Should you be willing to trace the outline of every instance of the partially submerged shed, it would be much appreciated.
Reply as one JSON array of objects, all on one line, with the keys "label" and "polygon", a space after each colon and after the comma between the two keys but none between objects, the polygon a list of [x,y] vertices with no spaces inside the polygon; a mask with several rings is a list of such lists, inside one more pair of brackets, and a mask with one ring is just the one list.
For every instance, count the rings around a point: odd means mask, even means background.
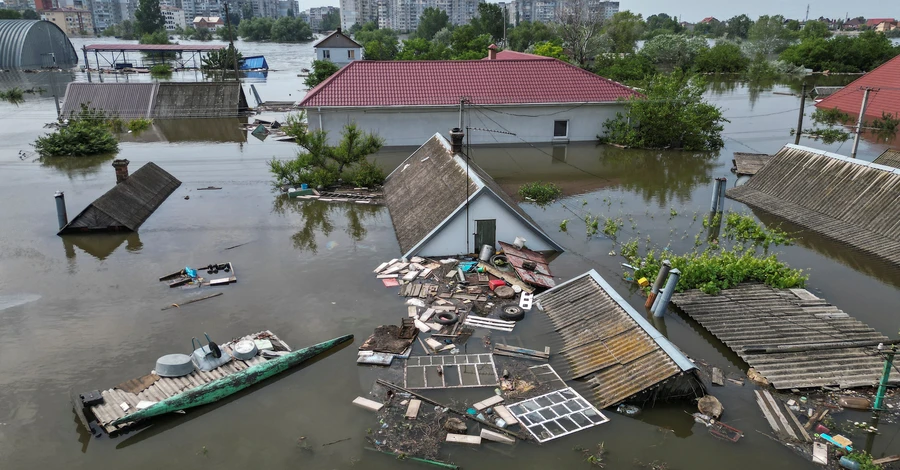
[{"label": "partially submerged shed", "polygon": [[750,176],[754,175],[772,159],[771,155],[765,154],[752,153],[734,152],[733,157],[734,172],[738,176]]},{"label": "partially submerged shed", "polygon": [[483,245],[497,246],[499,240],[513,240],[517,237],[525,238],[529,248],[535,251],[563,251],[511,197],[507,195],[488,174],[462,152],[462,132],[455,132],[450,134],[454,141],[453,146],[438,132],[395,169],[387,178],[384,185],[384,195],[403,256],[408,257],[416,255],[425,257],[477,253]]},{"label": "partially submerged shed", "polygon": [[[777,389],[809,388],[825,386],[853,387],[872,386],[877,384],[883,369],[883,359],[871,352],[878,343],[888,341],[887,337],[804,289],[776,289],[760,284],[741,284],[733,288],[724,290],[717,295],[708,295],[696,289],[674,295],[671,302],[709,331],[760,373]],[[900,383],[900,378],[894,376],[893,380]]]},{"label": "partially submerged shed", "polygon": [[16,20],[2,19],[0,23],[0,69],[35,69],[55,67],[66,69],[77,65],[78,57],[74,47],[64,32],[57,25],[50,21],[28,20]]},{"label": "partially submerged shed", "polygon": [[237,117],[248,110],[247,99],[239,82],[164,82],[142,83],[97,83],[71,82],[67,87],[61,115],[66,116],[79,113],[84,105],[93,110],[101,111],[108,115],[125,119],[144,118],[156,118],[169,119],[194,118]]},{"label": "partially submerged shed", "polygon": [[127,168],[128,160],[115,160],[112,165],[116,168],[117,184],[111,189],[92,203],[63,227],[57,234],[62,235],[73,233],[107,231],[130,231],[135,232],[182,182],[152,162],[146,164],[129,177]]},{"label": "partially submerged shed", "polygon": [[696,366],[681,351],[657,330],[607,283],[596,271],[593,270],[535,296],[539,308],[547,314],[564,343],[560,353],[570,366],[565,379],[586,379],[593,392],[591,399],[599,409],[625,401],[643,400],[662,400],[688,397],[694,398],[705,394],[705,388],[696,373]]},{"label": "partially submerged shed", "polygon": [[891,148],[885,150],[882,154],[873,161],[873,163],[877,164],[891,167],[896,168],[900,168],[900,149],[889,149]]},{"label": "partially submerged shed", "polygon": [[788,144],[746,184],[728,190],[726,194],[731,198],[760,209],[867,253],[874,255],[894,264],[900,265],[900,204],[895,203],[900,197],[900,169],[853,159],[820,150]]}]

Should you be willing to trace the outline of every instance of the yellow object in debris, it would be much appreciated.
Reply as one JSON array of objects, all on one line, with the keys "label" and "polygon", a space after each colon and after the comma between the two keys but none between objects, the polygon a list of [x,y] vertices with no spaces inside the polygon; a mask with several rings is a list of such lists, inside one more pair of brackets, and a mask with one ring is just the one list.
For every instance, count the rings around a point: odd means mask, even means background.
[{"label": "yellow object in debris", "polygon": [[647,278],[641,278],[637,281],[640,287],[645,287],[649,286],[649,282]]}]

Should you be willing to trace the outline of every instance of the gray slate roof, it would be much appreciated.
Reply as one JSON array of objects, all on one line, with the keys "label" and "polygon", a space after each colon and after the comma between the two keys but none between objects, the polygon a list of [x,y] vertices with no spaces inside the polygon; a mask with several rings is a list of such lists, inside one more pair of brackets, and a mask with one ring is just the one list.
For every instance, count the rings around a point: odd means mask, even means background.
[{"label": "gray slate roof", "polygon": [[152,162],[149,162],[129,176],[126,180],[118,184],[96,200],[70,221],[58,234],[64,234],[91,231],[116,231],[125,230],[136,231],[182,182]]},{"label": "gray slate roof", "polygon": [[763,210],[894,264],[900,265],[900,204],[895,203],[900,197],[900,169],[866,162],[812,148],[788,144],[781,150],[744,185],[726,191],[728,197]]},{"label": "gray slate roof", "polygon": [[240,84],[233,82],[164,82],[142,83],[95,83],[73,82],[67,86],[65,99],[62,109],[62,115],[66,117],[80,112],[82,103],[93,109],[100,110],[107,114],[125,119],[142,118],[192,118],[235,117],[247,109],[247,101]]},{"label": "gray slate roof", "polygon": [[408,253],[423,241],[450,216],[465,206],[467,195],[471,200],[486,192],[493,194],[509,207],[515,214],[529,224],[551,244],[562,250],[553,240],[542,231],[534,220],[481,168],[473,161],[469,160],[467,175],[465,155],[454,156],[450,144],[440,133],[436,134],[399,165],[387,178],[384,185],[385,203],[389,210],[402,253]]},{"label": "gray slate roof", "polygon": [[878,157],[872,163],[888,166],[895,168],[900,168],[900,150],[896,149],[887,149]]},{"label": "gray slate roof", "polygon": [[539,308],[548,316],[564,343],[560,353],[569,365],[568,373],[561,371],[567,380],[590,377],[588,381],[593,393],[592,401],[600,408],[618,403],[632,396],[696,368],[692,362],[628,303],[596,272],[592,270],[584,274],[535,296]]},{"label": "gray slate roof", "polygon": [[343,34],[340,30],[337,30],[313,45],[314,48],[326,47],[333,48],[360,48],[364,47],[349,37]]}]

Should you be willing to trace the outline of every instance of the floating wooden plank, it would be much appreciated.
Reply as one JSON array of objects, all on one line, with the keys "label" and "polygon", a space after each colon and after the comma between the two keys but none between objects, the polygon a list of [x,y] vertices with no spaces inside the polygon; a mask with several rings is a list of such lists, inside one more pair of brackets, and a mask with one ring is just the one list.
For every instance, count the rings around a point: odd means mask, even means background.
[{"label": "floating wooden plank", "polygon": [[448,433],[446,438],[446,442],[450,443],[454,443],[474,445],[480,445],[482,440],[481,436],[476,436],[466,435],[460,434]]},{"label": "floating wooden plank", "polygon": [[480,433],[480,438],[491,441],[511,445],[516,442],[516,439],[507,436],[487,429],[482,429]]},{"label": "floating wooden plank", "polygon": [[876,465],[883,465],[894,462],[900,461],[900,455],[892,455],[894,456],[890,456],[873,460],[872,463]]},{"label": "floating wooden plank", "polygon": [[432,316],[435,312],[435,308],[429,308],[418,318],[423,322],[427,322]]},{"label": "floating wooden plank", "polygon": [[405,415],[406,419],[410,419],[412,420],[416,419],[419,412],[420,406],[421,408],[422,401],[417,399],[411,399],[410,401]]},{"label": "floating wooden plank", "polygon": [[523,292],[527,292],[532,293],[536,289],[532,286],[524,282],[512,274],[502,271],[487,263],[478,262],[478,266],[497,278],[502,279],[513,285],[517,285],[522,288]]},{"label": "floating wooden plank", "polygon": [[432,349],[436,350],[442,347],[443,347],[443,343],[440,342],[432,338],[427,338],[425,341],[427,345],[431,347]]},{"label": "floating wooden plank", "polygon": [[732,161],[734,166],[733,170],[737,176],[745,175],[750,176],[754,175],[766,165],[771,160],[772,156],[767,154],[750,153],[734,152]]},{"label": "floating wooden plank", "polygon": [[711,373],[711,382],[715,385],[724,386],[724,375],[721,369],[717,368],[718,367],[713,367]]},{"label": "floating wooden plank", "polygon": [[772,413],[764,401],[760,391],[756,389],[754,392],[756,399],[758,405],[772,429],[777,433],[781,432],[780,428]]},{"label": "floating wooden plank", "polygon": [[784,404],[784,408],[786,413],[790,419],[799,431],[800,434],[805,442],[811,442],[811,438],[787,404]]},{"label": "floating wooden plank", "polygon": [[493,395],[487,399],[483,400],[472,405],[473,408],[478,411],[482,411],[487,408],[491,407],[495,405],[503,402],[503,397],[498,395]]},{"label": "floating wooden plank", "polygon": [[774,418],[780,430],[780,433],[796,440],[798,437],[791,427],[786,418],[779,409],[775,400],[767,390],[762,390],[759,394]]},{"label": "floating wooden plank", "polygon": [[415,279],[418,275],[420,271],[416,271],[412,270],[405,274],[402,279],[406,281],[411,281]]},{"label": "floating wooden plank", "polygon": [[418,312],[417,307],[413,305],[409,305],[408,308],[408,316],[412,318],[418,318]]},{"label": "floating wooden plank", "polygon": [[543,360],[549,360],[550,350],[549,345],[542,351],[519,347],[514,347],[503,344],[497,344],[493,347],[496,354],[498,351],[512,353],[525,356],[530,356],[534,359]]},{"label": "floating wooden plank", "polygon": [[[389,366],[392,362],[396,355],[389,353],[381,353],[370,351],[360,351],[358,357],[357,362],[358,364],[375,365]],[[370,354],[362,354],[364,353],[372,353]]]},{"label": "floating wooden plank", "polygon": [[379,273],[393,263],[388,262],[385,262],[381,264],[373,271],[375,274]]},{"label": "floating wooden plank", "polygon": [[495,405],[494,408],[495,413],[509,425],[513,425],[518,423],[518,421],[514,415],[510,412],[506,406],[502,405]]},{"label": "floating wooden plank", "polygon": [[408,265],[408,263],[400,263],[392,266],[383,271],[382,274],[392,274],[397,273],[402,270],[406,268]]},{"label": "floating wooden plank", "polygon": [[353,404],[365,409],[376,412],[381,410],[384,405],[381,403],[362,397],[358,397],[353,400]]},{"label": "floating wooden plank", "polygon": [[378,279],[394,279],[399,278],[399,274],[380,274],[375,277]]},{"label": "floating wooden plank", "polygon": [[431,328],[427,325],[418,319],[415,319],[414,322],[415,326],[423,333],[427,333],[427,332],[431,331]]}]

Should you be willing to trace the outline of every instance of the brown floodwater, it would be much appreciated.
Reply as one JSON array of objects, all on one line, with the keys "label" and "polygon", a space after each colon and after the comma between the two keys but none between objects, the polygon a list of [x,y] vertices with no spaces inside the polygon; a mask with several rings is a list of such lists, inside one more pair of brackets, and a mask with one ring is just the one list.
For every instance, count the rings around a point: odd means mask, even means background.
[{"label": "brown floodwater", "polygon": [[[355,365],[355,348],[378,325],[398,322],[407,312],[400,298],[371,276],[371,269],[400,252],[385,208],[280,200],[272,190],[266,160],[293,156],[294,144],[247,138],[236,120],[159,122],[144,134],[124,137],[118,157],[131,160],[131,171],[152,160],[181,180],[183,184],[135,234],[58,237],[53,193],[65,191],[70,218],[114,184],[111,157],[45,160],[19,156],[54,117],[53,96],[48,91],[17,106],[0,102],[0,404],[0,468],[110,468],[156,469],[164,466],[238,468],[395,468],[416,466],[366,451],[366,430],[379,426],[371,414],[349,404],[353,398],[370,391],[378,370]],[[551,266],[563,280],[595,268],[638,309],[644,301],[625,279],[614,241],[598,236],[587,238],[582,218],[587,213],[623,219],[618,240],[650,237],[655,248],[689,251],[709,205],[713,178],[724,176],[732,187],[731,154],[736,151],[774,152],[789,140],[800,98],[781,94],[800,89],[798,84],[717,83],[707,95],[732,121],[725,127],[726,148],[711,154],[630,150],[595,145],[474,147],[472,157],[512,193],[521,183],[541,179],[560,183],[567,197],[544,208],[526,204],[524,209],[567,250]],[[142,431],[115,438],[91,438],[77,422],[69,399],[72,393],[108,387],[148,372],[161,354],[190,351],[190,339],[205,332],[220,340],[268,328],[296,348],[348,333],[356,335],[355,343],[211,406],[160,419]],[[441,455],[467,468],[576,468],[589,466],[573,448],[606,445],[608,468],[636,468],[651,461],[667,462],[670,469],[798,469],[815,467],[757,431],[770,432],[753,398],[752,385],[712,389],[725,406],[724,421],[744,431],[745,436],[737,445],[715,439],[690,418],[691,404],[660,405],[633,419],[608,411],[611,422],[543,445],[519,444],[512,448],[445,448]],[[900,274],[873,260],[801,231],[797,245],[777,249],[790,265],[809,270],[809,289],[890,337],[897,334]],[[274,70],[254,81],[266,100],[298,99],[303,93],[299,69],[311,61],[310,45],[241,44],[245,54],[264,53]],[[156,278],[182,267],[233,261],[239,282],[220,290],[225,295],[180,309],[160,310],[198,294],[165,287]],[[746,367],[733,353],[684,316],[672,313],[656,325],[688,355],[737,374]],[[882,424],[873,440],[854,434],[855,445],[879,456],[900,453],[897,424]],[[535,318],[520,325],[508,340],[536,348],[554,342],[543,321]],[[389,170],[409,154],[411,149],[384,149],[376,159]],[[455,394],[434,391],[433,398],[476,401],[491,393],[489,388]],[[48,88],[46,76],[3,77],[4,86],[17,80]],[[863,141],[859,158],[873,160],[884,145]],[[848,154],[851,142],[827,146],[804,140],[804,144]],[[56,77],[58,87],[67,80],[87,78],[77,71]],[[844,413],[835,419],[867,420],[866,413]],[[743,205],[727,199],[726,209],[747,210]],[[568,218],[567,233],[559,232],[560,223]],[[197,191],[211,185],[224,188],[218,191]],[[758,213],[765,224],[778,222]]]}]

